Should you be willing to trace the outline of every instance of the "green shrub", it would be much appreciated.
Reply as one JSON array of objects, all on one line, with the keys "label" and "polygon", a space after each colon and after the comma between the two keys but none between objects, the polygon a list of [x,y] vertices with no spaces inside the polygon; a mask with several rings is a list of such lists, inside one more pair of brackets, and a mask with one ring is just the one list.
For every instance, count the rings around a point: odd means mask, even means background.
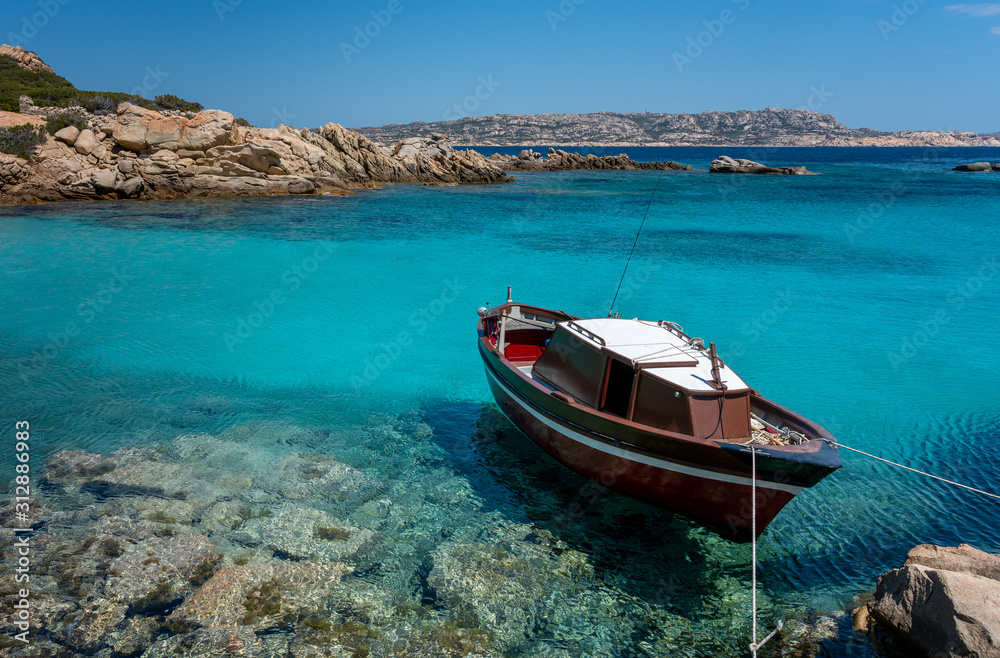
[{"label": "green shrub", "polygon": [[251,124],[244,118],[240,117],[235,119],[236,126],[237,125],[243,127],[249,127]]},{"label": "green shrub", "polygon": [[69,126],[73,126],[81,131],[88,127],[86,123],[79,115],[68,113],[62,113],[48,120],[47,124],[45,128],[48,133],[53,135],[60,130]]},{"label": "green shrub", "polygon": [[155,97],[155,105],[162,110],[177,110],[185,112],[192,112],[196,113],[202,111],[204,108],[200,103],[190,102],[170,94],[160,95]]},{"label": "green shrub", "polygon": [[0,127],[0,152],[14,155],[26,160],[31,158],[35,147],[46,142],[47,138],[42,127],[29,124],[7,128]]},{"label": "green shrub", "polygon": [[112,114],[116,112],[118,105],[124,102],[154,110],[159,109],[155,102],[136,95],[119,92],[80,92],[80,95],[70,100],[65,106],[81,106],[89,112],[96,114]]}]

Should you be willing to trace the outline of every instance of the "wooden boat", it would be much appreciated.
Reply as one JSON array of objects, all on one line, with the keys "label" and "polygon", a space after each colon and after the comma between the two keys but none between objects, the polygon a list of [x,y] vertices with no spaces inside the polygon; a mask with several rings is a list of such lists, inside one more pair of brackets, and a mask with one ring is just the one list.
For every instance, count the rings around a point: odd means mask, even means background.
[{"label": "wooden boat", "polygon": [[[616,490],[690,518],[729,539],[745,542],[760,534],[786,504],[803,489],[812,486],[841,466],[839,450],[825,440],[833,437],[819,425],[759,395],[716,355],[715,348],[685,334],[676,323],[617,318],[582,319],[566,313],[512,302],[508,290],[508,302],[493,309],[479,308],[478,344],[491,390],[501,410],[519,430],[561,463]],[[753,521],[752,472],[756,472],[756,525]]]}]

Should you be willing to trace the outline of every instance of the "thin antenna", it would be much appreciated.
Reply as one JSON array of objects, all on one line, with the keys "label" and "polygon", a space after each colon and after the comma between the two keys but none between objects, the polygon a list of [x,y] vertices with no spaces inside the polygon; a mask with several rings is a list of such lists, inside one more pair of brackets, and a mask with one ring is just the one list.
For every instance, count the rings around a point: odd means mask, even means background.
[{"label": "thin antenna", "polygon": [[656,178],[656,183],[652,192],[640,226],[638,230],[621,278],[608,314],[609,318],[613,311],[615,303],[632,257],[644,224],[662,176],[662,169]]}]

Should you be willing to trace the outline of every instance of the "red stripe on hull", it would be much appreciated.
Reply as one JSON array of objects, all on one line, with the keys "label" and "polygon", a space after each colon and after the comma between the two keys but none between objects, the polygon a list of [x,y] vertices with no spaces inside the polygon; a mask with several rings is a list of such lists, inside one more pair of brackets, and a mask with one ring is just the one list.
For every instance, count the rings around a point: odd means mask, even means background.
[{"label": "red stripe on hull", "polygon": [[[508,394],[504,388],[488,377],[494,397],[508,418],[535,443],[558,461],[583,475],[630,496],[689,517],[710,527],[725,537],[739,541],[749,541],[752,518],[752,492],[750,486],[685,474],[614,456],[581,443],[539,421]],[[757,536],[793,497],[794,493],[757,486]]]}]

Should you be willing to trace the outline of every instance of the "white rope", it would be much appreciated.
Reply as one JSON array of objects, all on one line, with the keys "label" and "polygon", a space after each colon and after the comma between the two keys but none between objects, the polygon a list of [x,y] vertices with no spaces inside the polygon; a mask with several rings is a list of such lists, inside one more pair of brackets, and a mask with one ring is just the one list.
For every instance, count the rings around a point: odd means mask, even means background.
[{"label": "white rope", "polygon": [[756,449],[751,446],[752,462],[752,525],[751,529],[752,543],[752,643],[749,647],[754,658],[757,658],[757,651],[775,636],[783,627],[783,622],[779,621],[775,629],[758,644],[757,639],[757,544],[756,521]]},{"label": "white rope", "polygon": [[651,359],[655,357],[661,357],[669,355],[675,352],[678,355],[684,355],[696,358],[702,353],[695,348],[688,346],[669,346],[669,347],[644,355],[634,358],[633,362],[643,362]]},{"label": "white rope", "polygon": [[756,449],[751,446],[752,464],[752,525],[751,530],[752,542],[752,643],[750,647],[754,658],[756,658],[758,646],[757,641],[757,559],[756,510]]},{"label": "white rope", "polygon": [[824,438],[828,443],[839,448],[843,448],[900,468],[965,489],[978,493],[985,496],[1000,500],[1000,495],[991,493],[932,474],[915,469],[893,461],[841,444],[834,440],[829,438]]},{"label": "white rope", "polygon": [[[756,449],[751,445],[752,463],[752,525],[751,529],[752,541],[752,643],[749,647],[754,658],[757,658],[757,651],[777,634],[783,628],[783,622],[779,621],[777,627],[758,644],[757,639],[757,552],[756,517]],[[830,444],[839,448],[843,448],[902,469],[992,498],[1000,500],[1000,495],[992,493],[910,467],[840,443],[830,438],[823,438]]]}]

